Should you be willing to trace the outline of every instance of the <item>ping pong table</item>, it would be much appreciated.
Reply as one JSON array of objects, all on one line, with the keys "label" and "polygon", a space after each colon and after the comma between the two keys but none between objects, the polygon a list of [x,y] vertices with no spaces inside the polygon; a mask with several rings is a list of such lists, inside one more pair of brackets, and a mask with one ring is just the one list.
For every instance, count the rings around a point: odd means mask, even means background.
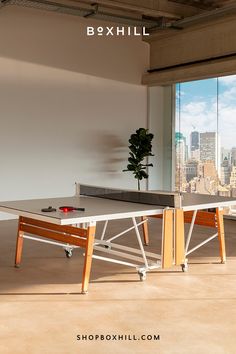
[{"label": "ping pong table", "polygon": [[[77,185],[77,194],[71,197],[0,202],[0,211],[10,213],[19,216],[15,260],[15,266],[20,267],[24,239],[30,239],[35,241],[44,242],[63,247],[68,257],[70,257],[74,248],[79,247],[85,249],[82,282],[82,293],[87,293],[91,270],[92,258],[98,259],[129,266],[136,268],[141,280],[145,280],[147,271],[158,268],[166,268],[181,264],[183,270],[187,269],[186,256],[218,235],[220,246],[221,262],[225,261],[224,227],[222,207],[236,205],[236,199],[213,196],[182,194],[176,192],[124,190],[83,185]],[[142,225],[145,245],[149,243],[147,221],[149,217],[162,217],[162,244],[160,254],[145,251],[139,229]],[[191,250],[188,250],[193,230],[194,224],[214,227],[218,230],[213,236]],[[110,220],[132,219],[132,226],[116,235],[106,238],[107,225]],[[114,242],[116,240],[132,230],[135,232],[139,248],[130,247]],[[105,222],[101,236],[96,235],[96,222]],[[185,242],[184,222],[190,223],[189,232]],[[74,210],[67,209],[67,213],[60,210],[60,206],[73,206]],[[41,211],[50,206],[52,207],[50,212]],[[214,212],[202,211],[211,208],[216,208]],[[100,256],[101,251],[106,256]],[[85,210],[76,210],[80,208]]]},{"label": "ping pong table", "polygon": [[[219,245],[219,251],[221,263],[225,263],[226,261],[225,239],[224,224],[224,214],[228,214],[225,209],[233,205],[236,205],[236,200],[235,198],[212,195],[189,193],[182,193],[180,207],[175,209],[175,214],[178,214],[178,221],[175,226],[181,229],[180,234],[184,232],[184,224],[190,224],[186,236],[184,237],[185,243],[184,250],[185,256],[185,260],[181,265],[183,271],[187,271],[188,267],[188,263],[187,256],[218,237]],[[198,244],[191,248],[190,245],[192,238],[195,225],[198,225],[214,229],[214,234],[208,237]],[[148,241],[148,230],[146,227],[144,230],[146,243]],[[162,218],[162,215],[151,215],[148,217]],[[171,266],[171,262],[165,267]]]}]

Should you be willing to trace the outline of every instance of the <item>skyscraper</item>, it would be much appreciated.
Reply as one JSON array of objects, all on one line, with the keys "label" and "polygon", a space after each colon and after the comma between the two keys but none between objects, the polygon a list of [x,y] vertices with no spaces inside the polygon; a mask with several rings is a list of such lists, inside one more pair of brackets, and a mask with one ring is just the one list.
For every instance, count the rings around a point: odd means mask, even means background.
[{"label": "skyscraper", "polygon": [[185,164],[187,156],[186,138],[185,138],[183,134],[179,132],[175,132],[175,139],[176,159],[176,184],[177,190],[182,190],[183,186],[183,185],[186,181],[185,170]]},{"label": "skyscraper", "polygon": [[204,133],[200,133],[200,160],[203,162],[208,162],[210,161],[214,163],[217,168],[217,136],[216,132],[206,132]]},{"label": "skyscraper", "polygon": [[234,166],[236,166],[236,147],[233,147],[231,150],[231,164]]},{"label": "skyscraper", "polygon": [[230,166],[230,162],[225,156],[225,158],[221,164],[221,171],[220,178],[222,185],[228,185],[230,182],[231,169]]},{"label": "skyscraper", "polygon": [[176,155],[177,165],[182,166],[183,166],[187,158],[187,152],[186,139],[182,133],[178,132],[176,132],[175,135],[175,139]]},{"label": "skyscraper", "polygon": [[192,131],[190,135],[190,156],[192,160],[196,160],[199,161],[200,159],[200,151],[199,147],[200,143],[199,138],[199,132],[195,131]]},{"label": "skyscraper", "polygon": [[232,188],[236,188],[236,166],[233,166],[232,169],[230,179],[230,185]]},{"label": "skyscraper", "polygon": [[186,181],[189,182],[194,178],[197,177],[198,171],[198,162],[196,161],[190,161],[186,163],[185,169],[186,177]]},{"label": "skyscraper", "polygon": [[[225,159],[227,159],[231,165],[231,150],[229,149],[227,149],[223,147],[221,147],[221,162],[222,164]],[[235,151],[236,153],[236,149],[235,147]]]},{"label": "skyscraper", "polygon": [[190,138],[190,150],[191,152],[196,150],[199,149],[199,132],[195,131],[193,131],[192,133],[191,131]]}]

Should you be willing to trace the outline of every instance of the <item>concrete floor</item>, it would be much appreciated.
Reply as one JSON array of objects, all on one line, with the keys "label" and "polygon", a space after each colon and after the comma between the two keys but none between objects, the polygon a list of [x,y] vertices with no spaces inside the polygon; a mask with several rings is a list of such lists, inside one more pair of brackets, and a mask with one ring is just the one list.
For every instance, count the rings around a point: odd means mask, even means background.
[{"label": "concrete floor", "polygon": [[[72,259],[66,258],[61,248],[25,240],[22,267],[18,269],[13,268],[16,229],[17,225],[15,221],[0,221],[0,239],[1,243],[0,262],[0,354],[9,354],[60,353],[67,354],[82,353],[111,354],[119,353],[198,354],[236,354],[236,221],[225,221],[228,262],[223,265],[219,263],[217,239],[189,257],[189,272],[184,274],[178,266],[168,271],[153,271],[149,273],[145,282],[140,282],[135,269],[94,260],[89,291],[88,295],[80,295],[81,283],[81,272],[83,259],[81,250],[75,250]],[[160,340],[135,340],[111,341],[97,340],[77,341],[77,335],[88,335],[105,334],[138,336],[145,335],[160,335]],[[151,236],[150,250],[156,250],[160,245],[160,220],[150,220]],[[193,244],[198,240],[203,240],[212,230],[197,227]],[[128,221],[110,223],[109,230],[112,234],[129,224]],[[131,245],[136,245],[135,235],[131,233],[122,240]]]}]

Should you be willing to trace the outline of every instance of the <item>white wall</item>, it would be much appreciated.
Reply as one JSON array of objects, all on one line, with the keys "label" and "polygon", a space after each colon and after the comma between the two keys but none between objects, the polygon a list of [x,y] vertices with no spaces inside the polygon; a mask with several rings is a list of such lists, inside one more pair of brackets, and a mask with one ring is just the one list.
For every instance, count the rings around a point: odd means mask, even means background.
[{"label": "white wall", "polygon": [[[75,181],[100,185],[136,187],[136,182],[130,174],[122,173],[128,154],[128,138],[135,129],[147,125],[147,88],[140,85],[142,74],[148,63],[148,47],[139,38],[87,40],[83,32],[85,20],[76,17],[59,15],[36,10],[11,7],[1,10],[0,15],[0,179],[0,200],[22,199],[54,196],[73,195]],[[1,218],[7,217],[1,213]]]},{"label": "white wall", "polygon": [[21,61],[35,63],[67,70],[91,75],[140,85],[142,75],[149,66],[149,44],[142,42],[141,37],[87,37],[86,32],[87,26],[110,26],[109,22],[102,22],[94,20],[90,18],[86,19],[79,17],[27,8],[12,6],[1,8],[0,15],[0,57],[13,58]]},{"label": "white wall", "polygon": [[148,115],[148,126],[150,130],[154,135],[153,144],[153,152],[155,156],[150,158],[149,161],[153,163],[153,167],[149,168],[148,190],[173,190],[174,184],[173,160],[175,153],[173,150],[173,146],[172,142],[174,138],[175,131],[174,126],[174,111],[175,103],[173,102],[174,96],[173,86],[160,87],[162,86],[155,86],[148,89],[149,114]]}]

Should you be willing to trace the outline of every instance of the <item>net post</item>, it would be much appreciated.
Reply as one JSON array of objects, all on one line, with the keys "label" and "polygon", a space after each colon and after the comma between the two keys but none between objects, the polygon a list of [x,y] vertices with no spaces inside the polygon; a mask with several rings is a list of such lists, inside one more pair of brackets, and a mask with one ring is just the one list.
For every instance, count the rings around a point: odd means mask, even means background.
[{"label": "net post", "polygon": [[180,209],[182,208],[182,201],[183,197],[181,193],[177,193],[179,194],[175,194],[174,197],[174,207]]},{"label": "net post", "polygon": [[80,183],[76,182],[75,183],[75,194],[76,196],[80,196]]}]

